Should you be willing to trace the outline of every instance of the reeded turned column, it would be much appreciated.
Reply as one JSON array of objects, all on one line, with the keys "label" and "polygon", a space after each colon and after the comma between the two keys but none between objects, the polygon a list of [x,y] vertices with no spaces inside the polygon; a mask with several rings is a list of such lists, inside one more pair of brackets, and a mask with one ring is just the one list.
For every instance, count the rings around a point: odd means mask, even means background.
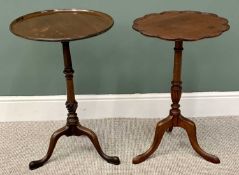
[{"label": "reeded turned column", "polygon": [[197,140],[196,131],[196,127],[195,123],[187,118],[183,117],[180,110],[180,104],[179,104],[182,92],[182,84],[181,77],[182,61],[183,41],[195,41],[200,39],[214,37],[218,36],[225,31],[229,29],[228,21],[214,14],[190,11],[168,11],[166,12],[150,14],[140,18],[136,19],[134,22],[133,28],[137,31],[146,36],[154,37],[175,42],[174,56],[173,79],[171,83],[171,95],[172,103],[170,111],[168,117],[158,122],[156,126],[154,139],[152,144],[148,150],[142,154],[138,155],[133,160],[134,165],[144,161],[148,158],[155,152],[159,145],[161,141],[163,136],[166,131],[171,132],[173,129],[173,127],[180,127],[186,130],[188,136],[191,144],[194,150],[201,156],[206,160],[215,163],[221,163],[218,157],[208,153],[203,150],[199,145]]}]

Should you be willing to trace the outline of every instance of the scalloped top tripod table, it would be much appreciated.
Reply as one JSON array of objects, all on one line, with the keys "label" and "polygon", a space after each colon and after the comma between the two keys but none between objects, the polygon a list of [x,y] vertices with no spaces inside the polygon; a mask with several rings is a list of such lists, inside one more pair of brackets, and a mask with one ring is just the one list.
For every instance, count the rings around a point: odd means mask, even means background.
[{"label": "scalloped top tripod table", "polygon": [[30,162],[29,167],[31,169],[35,169],[39,167],[44,165],[52,155],[53,151],[58,139],[63,135],[70,136],[77,136],[86,135],[91,141],[95,147],[100,156],[108,162],[117,165],[121,163],[118,157],[106,155],[102,150],[97,137],[95,133],[89,129],[85,127],[80,124],[77,116],[76,111],[78,105],[75,99],[73,80],[73,72],[70,50],[69,43],[70,41],[83,39],[95,36],[107,31],[113,26],[113,21],[112,17],[104,13],[95,11],[87,10],[69,9],[71,10],[50,10],[32,13],[18,18],[11,23],[10,28],[11,32],[18,36],[28,39],[32,40],[56,42],[60,42],[62,43],[64,59],[64,73],[66,78],[67,92],[67,96],[66,107],[68,111],[67,123],[64,127],[54,132],[51,137],[49,146],[47,154],[43,158],[39,160]]},{"label": "scalloped top tripod table", "polygon": [[182,59],[183,41],[194,41],[206,38],[210,38],[218,36],[229,29],[228,21],[224,18],[219,17],[215,14],[198,12],[194,11],[166,11],[166,12],[150,14],[137,19],[134,21],[133,28],[137,31],[146,36],[160,38],[164,40],[174,41],[175,43],[174,67],[173,72],[173,79],[171,89],[171,95],[172,103],[170,112],[168,117],[158,122],[156,127],[154,140],[150,148],[144,153],[135,157],[132,163],[136,164],[140,163],[144,161],[151,155],[155,152],[158,147],[165,132],[166,131],[171,132],[174,127],[180,127],[185,129],[188,135],[191,144],[194,150],[201,156],[208,161],[215,163],[220,163],[219,158],[204,151],[199,145],[197,140],[196,131],[196,126],[194,122],[182,116],[179,103],[181,96],[182,90],[181,71]]}]

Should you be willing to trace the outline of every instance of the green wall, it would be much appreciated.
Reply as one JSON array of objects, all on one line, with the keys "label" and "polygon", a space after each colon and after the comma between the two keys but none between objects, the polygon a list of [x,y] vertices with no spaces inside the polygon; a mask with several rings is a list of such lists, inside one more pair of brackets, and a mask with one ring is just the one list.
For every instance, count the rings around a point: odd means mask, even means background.
[{"label": "green wall", "polygon": [[71,43],[72,55],[75,73],[75,88],[77,94],[97,94],[148,93],[169,92],[172,73],[173,49],[173,43],[153,38],[145,37],[132,30],[132,23],[134,19],[148,13],[155,12],[161,12],[167,10],[196,10],[216,13],[221,16],[228,18],[232,29],[218,38],[201,40],[196,42],[186,42],[184,46],[183,71],[184,91],[188,92],[203,91],[234,91],[239,90],[239,80],[238,76],[239,72],[239,43],[239,0],[233,0],[141,0],[37,0],[0,0],[1,4],[0,11],[0,95],[56,95],[65,94],[65,82],[63,74],[63,61],[60,43],[51,43],[31,41],[16,37],[9,32],[8,26],[13,19],[24,14],[36,11],[55,8],[75,8],[96,10],[105,12],[111,15],[115,19],[115,24],[111,30],[99,36],[81,41],[75,41]]}]

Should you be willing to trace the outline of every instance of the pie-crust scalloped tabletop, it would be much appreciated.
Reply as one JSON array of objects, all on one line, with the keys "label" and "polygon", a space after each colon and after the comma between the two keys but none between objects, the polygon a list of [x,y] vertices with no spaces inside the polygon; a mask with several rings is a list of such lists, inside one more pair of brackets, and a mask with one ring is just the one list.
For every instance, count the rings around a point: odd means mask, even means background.
[{"label": "pie-crust scalloped tabletop", "polygon": [[160,38],[165,40],[176,41],[194,41],[206,38],[210,38],[218,36],[229,29],[230,27],[227,19],[220,17],[215,14],[195,11],[167,11],[160,13],[154,13],[146,15],[135,20],[133,26],[134,29],[142,34],[147,36]]},{"label": "pie-crust scalloped tabletop", "polygon": [[41,11],[29,14],[23,16],[18,18],[11,23],[10,28],[11,32],[18,36],[28,39],[32,40],[47,41],[69,41],[82,39],[92,37],[100,34],[110,29],[113,25],[113,21],[112,17],[104,13],[96,11],[91,10],[69,9],[64,9],[62,10],[57,9],[51,10]]},{"label": "pie-crust scalloped tabletop", "polygon": [[228,20],[211,13],[206,13],[194,11],[168,11],[161,13],[155,13],[144,16],[135,20],[133,26],[134,29],[147,36],[160,38],[166,40],[175,41],[174,53],[173,74],[173,79],[171,83],[171,102],[172,100],[171,108],[167,117],[157,123],[155,130],[155,133],[153,141],[151,145],[145,152],[140,154],[133,158],[132,162],[135,164],[141,163],[150,157],[158,148],[160,144],[165,132],[172,132],[174,127],[179,127],[185,129],[191,144],[194,150],[203,158],[208,161],[216,164],[220,163],[220,159],[218,157],[203,150],[200,146],[197,139],[196,124],[191,120],[183,116],[180,109],[180,101],[182,94],[182,80],[181,76],[182,72],[182,63],[183,41],[194,41],[199,40],[205,38],[209,38],[218,36],[229,29]]}]

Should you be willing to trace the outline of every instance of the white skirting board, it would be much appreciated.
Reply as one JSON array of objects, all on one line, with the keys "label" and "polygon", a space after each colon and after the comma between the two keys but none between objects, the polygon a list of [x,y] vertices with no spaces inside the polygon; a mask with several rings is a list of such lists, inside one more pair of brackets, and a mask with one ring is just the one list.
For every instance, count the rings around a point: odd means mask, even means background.
[{"label": "white skirting board", "polygon": [[[77,95],[76,99],[78,102],[78,107],[77,112],[80,119],[89,119],[112,118],[118,117],[119,118],[163,118],[168,115],[171,103],[170,94],[168,93],[164,93],[160,94],[142,94],[96,95]],[[35,121],[58,120],[65,120],[67,115],[67,111],[65,107],[66,96],[63,95],[59,96],[4,96],[0,97],[0,122],[17,121]],[[180,100],[182,114],[186,117],[199,117],[222,116],[232,116],[239,115],[239,91],[233,92],[205,92],[183,93],[181,101]]]}]

